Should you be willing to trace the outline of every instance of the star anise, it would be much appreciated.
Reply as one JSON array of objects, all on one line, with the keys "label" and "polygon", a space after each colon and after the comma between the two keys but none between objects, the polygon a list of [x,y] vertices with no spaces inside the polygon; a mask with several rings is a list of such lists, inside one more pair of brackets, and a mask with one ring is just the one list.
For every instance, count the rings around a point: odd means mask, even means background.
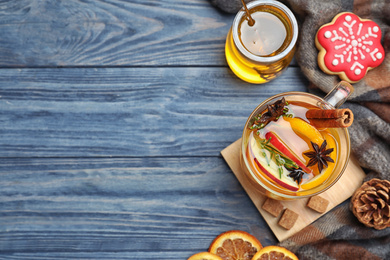
[{"label": "star anise", "polygon": [[302,178],[305,173],[302,169],[301,167],[297,168],[290,168],[286,167],[286,169],[290,172],[288,176],[292,178],[294,178],[292,179],[298,183],[296,184],[300,184],[302,180]]},{"label": "star anise", "polygon": [[271,105],[267,105],[267,112],[263,113],[260,117],[255,118],[255,120],[253,124],[252,129],[256,129],[254,128],[260,129],[262,128],[270,122],[272,121],[276,121],[289,110],[288,109],[284,107],[288,104],[287,103],[284,97],[282,99],[278,100],[272,104]]},{"label": "star anise", "polygon": [[310,159],[307,165],[307,167],[314,166],[312,165],[318,164],[318,169],[320,173],[321,173],[323,169],[328,167],[328,162],[330,162],[334,163],[334,161],[331,157],[327,156],[334,150],[333,148],[327,149],[326,150],[327,143],[325,139],[320,148],[316,143],[311,142],[314,151],[304,153],[304,155],[308,156]]}]

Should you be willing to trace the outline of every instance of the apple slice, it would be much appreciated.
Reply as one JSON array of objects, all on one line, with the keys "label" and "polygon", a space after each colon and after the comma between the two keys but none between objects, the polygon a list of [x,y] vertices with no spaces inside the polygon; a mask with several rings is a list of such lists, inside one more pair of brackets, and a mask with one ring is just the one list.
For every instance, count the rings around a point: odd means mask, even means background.
[{"label": "apple slice", "polygon": [[311,173],[312,171],[286,146],[274,132],[268,132],[265,136],[265,138],[269,140],[269,138],[271,138],[270,141],[271,144],[283,154],[287,157],[289,158],[302,168],[302,170],[306,172],[307,173]]},{"label": "apple slice", "polygon": [[[290,173],[285,167],[281,167],[282,171],[281,177],[279,171],[279,166],[272,160],[270,160],[270,155],[269,151],[261,149],[253,137],[249,147],[251,155],[254,157],[254,160],[259,169],[270,179],[279,185],[289,190],[293,191],[297,191],[299,188],[298,184],[290,177],[287,175]],[[263,154],[264,151],[265,157]]]}]

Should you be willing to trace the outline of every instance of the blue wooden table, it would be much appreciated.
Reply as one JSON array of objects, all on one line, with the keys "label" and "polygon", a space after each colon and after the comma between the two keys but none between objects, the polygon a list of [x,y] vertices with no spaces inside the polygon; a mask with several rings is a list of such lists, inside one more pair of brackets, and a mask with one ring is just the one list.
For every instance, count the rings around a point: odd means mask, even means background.
[{"label": "blue wooden table", "polygon": [[217,10],[206,0],[56,1],[0,1],[0,259],[185,259],[195,253],[206,250],[213,239],[222,232],[233,229],[244,230],[256,236],[263,245],[276,244],[277,240],[219,153],[241,136],[245,121],[254,108],[267,97],[286,91],[305,91],[308,84],[297,65],[293,65],[279,78],[265,85],[248,84],[238,79],[228,68],[224,54],[225,38],[234,18]]}]

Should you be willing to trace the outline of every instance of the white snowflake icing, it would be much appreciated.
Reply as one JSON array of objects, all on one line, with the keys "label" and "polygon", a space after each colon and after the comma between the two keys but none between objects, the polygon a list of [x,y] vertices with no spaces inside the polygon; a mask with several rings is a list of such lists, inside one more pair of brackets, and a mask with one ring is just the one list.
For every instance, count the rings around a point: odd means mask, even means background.
[{"label": "white snowflake icing", "polygon": [[[344,64],[344,62],[351,63],[350,70],[354,71],[355,75],[360,75],[365,67],[358,61],[367,59],[365,58],[370,58],[375,61],[383,57],[382,53],[378,52],[378,47],[371,51],[371,48],[374,43],[370,38],[378,38],[379,26],[368,27],[368,33],[361,35],[363,23],[354,19],[348,14],[344,19],[343,26],[339,26],[338,30],[328,30],[324,32],[324,37],[333,42],[337,41],[341,41],[341,43],[337,43],[334,47],[335,50],[344,50],[339,54],[334,54],[334,58],[331,65],[337,66],[340,64]],[[354,31],[353,28],[356,23],[358,23],[357,31]]]}]

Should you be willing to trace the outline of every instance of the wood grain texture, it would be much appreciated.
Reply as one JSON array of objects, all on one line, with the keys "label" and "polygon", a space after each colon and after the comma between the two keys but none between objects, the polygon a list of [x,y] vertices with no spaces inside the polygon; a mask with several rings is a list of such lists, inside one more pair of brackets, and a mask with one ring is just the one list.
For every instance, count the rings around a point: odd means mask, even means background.
[{"label": "wood grain texture", "polygon": [[100,1],[82,1],[78,0],[60,1],[23,0],[19,1],[0,1],[0,8],[0,67],[99,66],[126,66],[197,65],[210,66],[226,64],[224,56],[224,44],[227,33],[232,23],[234,16],[221,13],[206,0],[188,0],[184,1],[174,0],[140,0],[122,1],[118,0]]},{"label": "wood grain texture", "polygon": [[110,259],[114,258],[137,259],[185,259],[194,253],[206,250],[213,238],[220,233],[233,228],[245,230],[261,238],[262,242],[266,244],[272,243],[275,239],[222,158],[214,157],[205,158],[193,157],[180,158],[111,158],[35,159],[0,159],[0,256],[13,255],[13,259],[34,258],[41,259],[68,258]]},{"label": "wood grain texture", "polygon": [[276,244],[276,239],[221,156],[220,151],[239,138],[248,115],[265,98],[284,91],[306,91],[307,82],[297,67],[290,68],[279,78],[265,85],[251,85],[243,82],[233,75],[227,66],[224,55],[225,39],[234,17],[218,11],[206,0],[96,0],[75,0],[63,1],[22,0],[0,2],[0,259],[185,259],[196,252],[205,251],[216,235],[230,229],[245,230],[258,237],[264,245]]},{"label": "wood grain texture", "polygon": [[2,125],[0,132],[0,157],[30,157],[123,156],[218,156],[221,150],[240,137],[247,117],[258,104],[266,98],[281,92],[295,90],[305,91],[305,81],[297,68],[290,68],[279,78],[265,85],[251,85],[240,82],[227,68],[157,68],[76,69],[42,69],[2,70],[0,77],[0,121]]}]

